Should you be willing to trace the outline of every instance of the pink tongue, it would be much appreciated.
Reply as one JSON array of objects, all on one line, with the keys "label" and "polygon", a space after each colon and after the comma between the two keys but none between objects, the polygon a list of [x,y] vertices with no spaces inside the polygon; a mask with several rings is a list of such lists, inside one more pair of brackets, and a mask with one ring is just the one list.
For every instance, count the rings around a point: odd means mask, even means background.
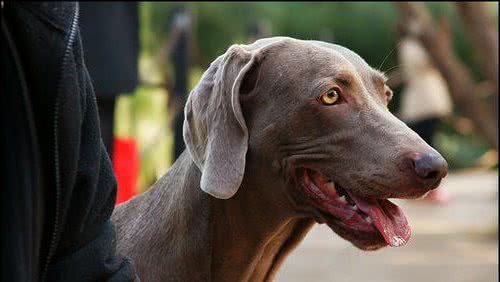
[{"label": "pink tongue", "polygon": [[382,199],[369,199],[357,197],[348,192],[350,196],[361,210],[370,216],[375,226],[383,236],[385,240],[390,246],[395,247],[405,245],[408,241],[411,235],[411,231],[406,218],[399,207],[388,200]]}]

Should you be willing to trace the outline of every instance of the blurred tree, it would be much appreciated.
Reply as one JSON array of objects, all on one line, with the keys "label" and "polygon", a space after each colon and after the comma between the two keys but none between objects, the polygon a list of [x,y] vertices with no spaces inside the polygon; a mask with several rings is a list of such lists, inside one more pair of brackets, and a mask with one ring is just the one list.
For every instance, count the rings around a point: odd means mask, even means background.
[{"label": "blurred tree", "polygon": [[[474,123],[479,131],[493,148],[498,149],[498,129],[496,97],[498,96],[498,38],[490,35],[490,22],[480,3],[470,3],[460,8],[463,18],[467,19],[464,23],[473,25],[469,30],[476,32],[484,32],[483,36],[474,35],[473,39],[481,38],[473,43],[478,44],[476,48],[482,51],[479,44],[485,44],[486,49],[495,54],[489,54],[489,60],[497,60],[489,63],[497,67],[490,68],[487,63],[483,64],[485,74],[492,79],[491,83],[496,86],[491,97],[495,104],[492,106],[491,102],[477,95],[479,88],[474,80],[470,70],[457,58],[450,42],[450,35],[446,28],[438,28],[434,23],[430,14],[421,3],[409,2],[401,2],[397,4],[408,31],[412,33],[419,38],[447,82],[453,98],[456,103],[462,110]],[[463,12],[472,7],[473,11]],[[490,72],[496,73],[493,78]],[[479,20],[475,17],[485,17]]]},{"label": "blurred tree", "polygon": [[474,59],[477,59],[478,63],[481,67],[487,79],[481,86],[486,86],[484,87],[479,87],[479,92],[490,92],[484,94],[492,94],[495,110],[495,115],[498,116],[498,36],[498,30],[494,27],[492,18],[487,12],[485,5],[481,3],[469,2],[458,2],[456,4],[464,24],[465,29],[474,49],[475,53]]},{"label": "blurred tree", "polygon": [[[191,2],[183,4],[193,12],[193,38],[199,51],[199,57],[195,60],[190,60],[190,64],[195,64],[205,68],[219,55],[223,53],[233,43],[247,43],[247,27],[256,20],[263,20],[269,23],[272,32],[271,36],[289,36],[301,39],[324,39],[325,34],[329,32],[335,35],[335,42],[356,51],[361,56],[371,65],[385,69],[392,67],[398,63],[393,50],[395,46],[394,33],[394,27],[398,16],[397,11],[391,3],[350,2],[326,3],[292,2],[294,3],[275,2],[210,3]],[[142,26],[141,43],[145,52],[150,56],[157,53],[161,47],[171,28],[172,18],[172,11],[182,3],[143,2],[141,12]],[[470,48],[467,43],[456,12],[449,3],[428,3],[428,7],[433,14],[444,15],[450,18],[453,35],[453,43],[456,48],[458,56],[468,64],[472,61]]]},{"label": "blurred tree", "polygon": [[[167,62],[167,66],[150,68],[155,70],[168,69],[171,74],[173,70],[172,61],[164,59],[166,55],[158,56],[166,41],[172,28],[173,9],[183,4],[192,11],[192,31],[189,60],[190,70],[188,90],[192,89],[201,74],[216,57],[224,52],[231,44],[248,42],[248,26],[256,20],[263,20],[269,23],[271,31],[270,36],[290,36],[301,39],[311,39],[328,40],[330,34],[334,35],[335,42],[353,50],[365,59],[367,63],[384,71],[399,70],[395,41],[395,26],[398,16],[398,9],[393,3],[359,2],[313,3],[307,2],[244,2],[238,3],[216,2],[212,3],[192,2],[183,3],[161,2],[140,2],[141,20],[141,43],[144,61],[156,65]],[[471,130],[469,115],[459,106],[452,117],[439,131],[440,146],[447,155],[451,168],[469,166],[488,150],[484,140]],[[485,81],[486,75],[479,64],[475,64],[474,49],[467,37],[459,11],[450,2],[429,2],[424,4],[429,13],[435,18],[446,17],[449,21],[450,45],[453,46],[454,55],[467,66],[472,81]],[[389,107],[392,112],[399,111],[401,87],[396,87],[394,98]],[[160,78],[165,83],[163,74],[159,76],[157,71],[147,73],[144,79]],[[491,88],[491,83],[476,84],[483,93]],[[389,82],[397,82],[399,75],[391,73]],[[492,14],[497,22],[498,14]]]}]

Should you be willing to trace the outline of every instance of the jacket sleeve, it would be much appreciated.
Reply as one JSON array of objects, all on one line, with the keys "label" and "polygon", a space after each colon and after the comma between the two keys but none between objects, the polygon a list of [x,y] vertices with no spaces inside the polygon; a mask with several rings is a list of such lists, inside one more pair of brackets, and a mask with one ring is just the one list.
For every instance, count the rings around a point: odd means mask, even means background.
[{"label": "jacket sleeve", "polygon": [[[61,118],[79,115],[78,122],[72,122],[71,127],[76,125],[80,128],[70,136],[60,137],[61,177],[61,182],[65,192],[62,197],[61,212],[61,232],[56,253],[48,269],[46,281],[138,281],[132,260],[116,253],[116,235],[114,225],[110,218],[115,206],[117,186],[111,162],[100,137],[99,121],[96,100],[90,77],[84,63],[79,32],[68,63],[64,66],[61,85],[60,102],[65,107],[60,109]],[[61,120],[61,131],[71,126],[64,126],[67,120]],[[65,172],[65,167],[77,167]]]}]

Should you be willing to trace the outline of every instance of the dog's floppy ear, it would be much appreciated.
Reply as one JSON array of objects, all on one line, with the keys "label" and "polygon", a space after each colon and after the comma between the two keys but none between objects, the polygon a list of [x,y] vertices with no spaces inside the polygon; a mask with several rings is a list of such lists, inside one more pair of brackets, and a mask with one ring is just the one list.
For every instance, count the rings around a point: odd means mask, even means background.
[{"label": "dog's floppy ear", "polygon": [[256,81],[253,77],[259,60],[258,52],[250,52],[237,45],[232,45],[226,53],[215,60],[204,74],[195,88],[190,94],[185,107],[185,118],[183,128],[183,135],[186,146],[194,162],[202,173],[200,186],[203,191],[217,198],[228,199],[236,193],[242,181],[245,168],[245,159],[248,147],[248,130],[242,112],[239,99],[241,92],[251,91],[255,85]]}]

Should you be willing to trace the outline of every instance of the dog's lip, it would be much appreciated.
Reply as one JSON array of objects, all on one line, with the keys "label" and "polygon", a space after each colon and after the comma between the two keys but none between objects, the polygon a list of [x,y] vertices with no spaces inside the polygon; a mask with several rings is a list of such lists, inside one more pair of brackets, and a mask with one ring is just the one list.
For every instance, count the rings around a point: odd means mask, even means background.
[{"label": "dog's lip", "polygon": [[381,247],[388,244],[392,246],[400,246],[405,244],[409,239],[411,233],[405,217],[401,210],[395,205],[384,198],[366,198],[355,195],[339,186],[322,174],[314,170],[304,169],[300,173],[299,178],[305,191],[319,209],[324,221],[333,229],[332,225],[338,226],[350,231],[340,235],[362,249],[370,249],[372,245]]}]

